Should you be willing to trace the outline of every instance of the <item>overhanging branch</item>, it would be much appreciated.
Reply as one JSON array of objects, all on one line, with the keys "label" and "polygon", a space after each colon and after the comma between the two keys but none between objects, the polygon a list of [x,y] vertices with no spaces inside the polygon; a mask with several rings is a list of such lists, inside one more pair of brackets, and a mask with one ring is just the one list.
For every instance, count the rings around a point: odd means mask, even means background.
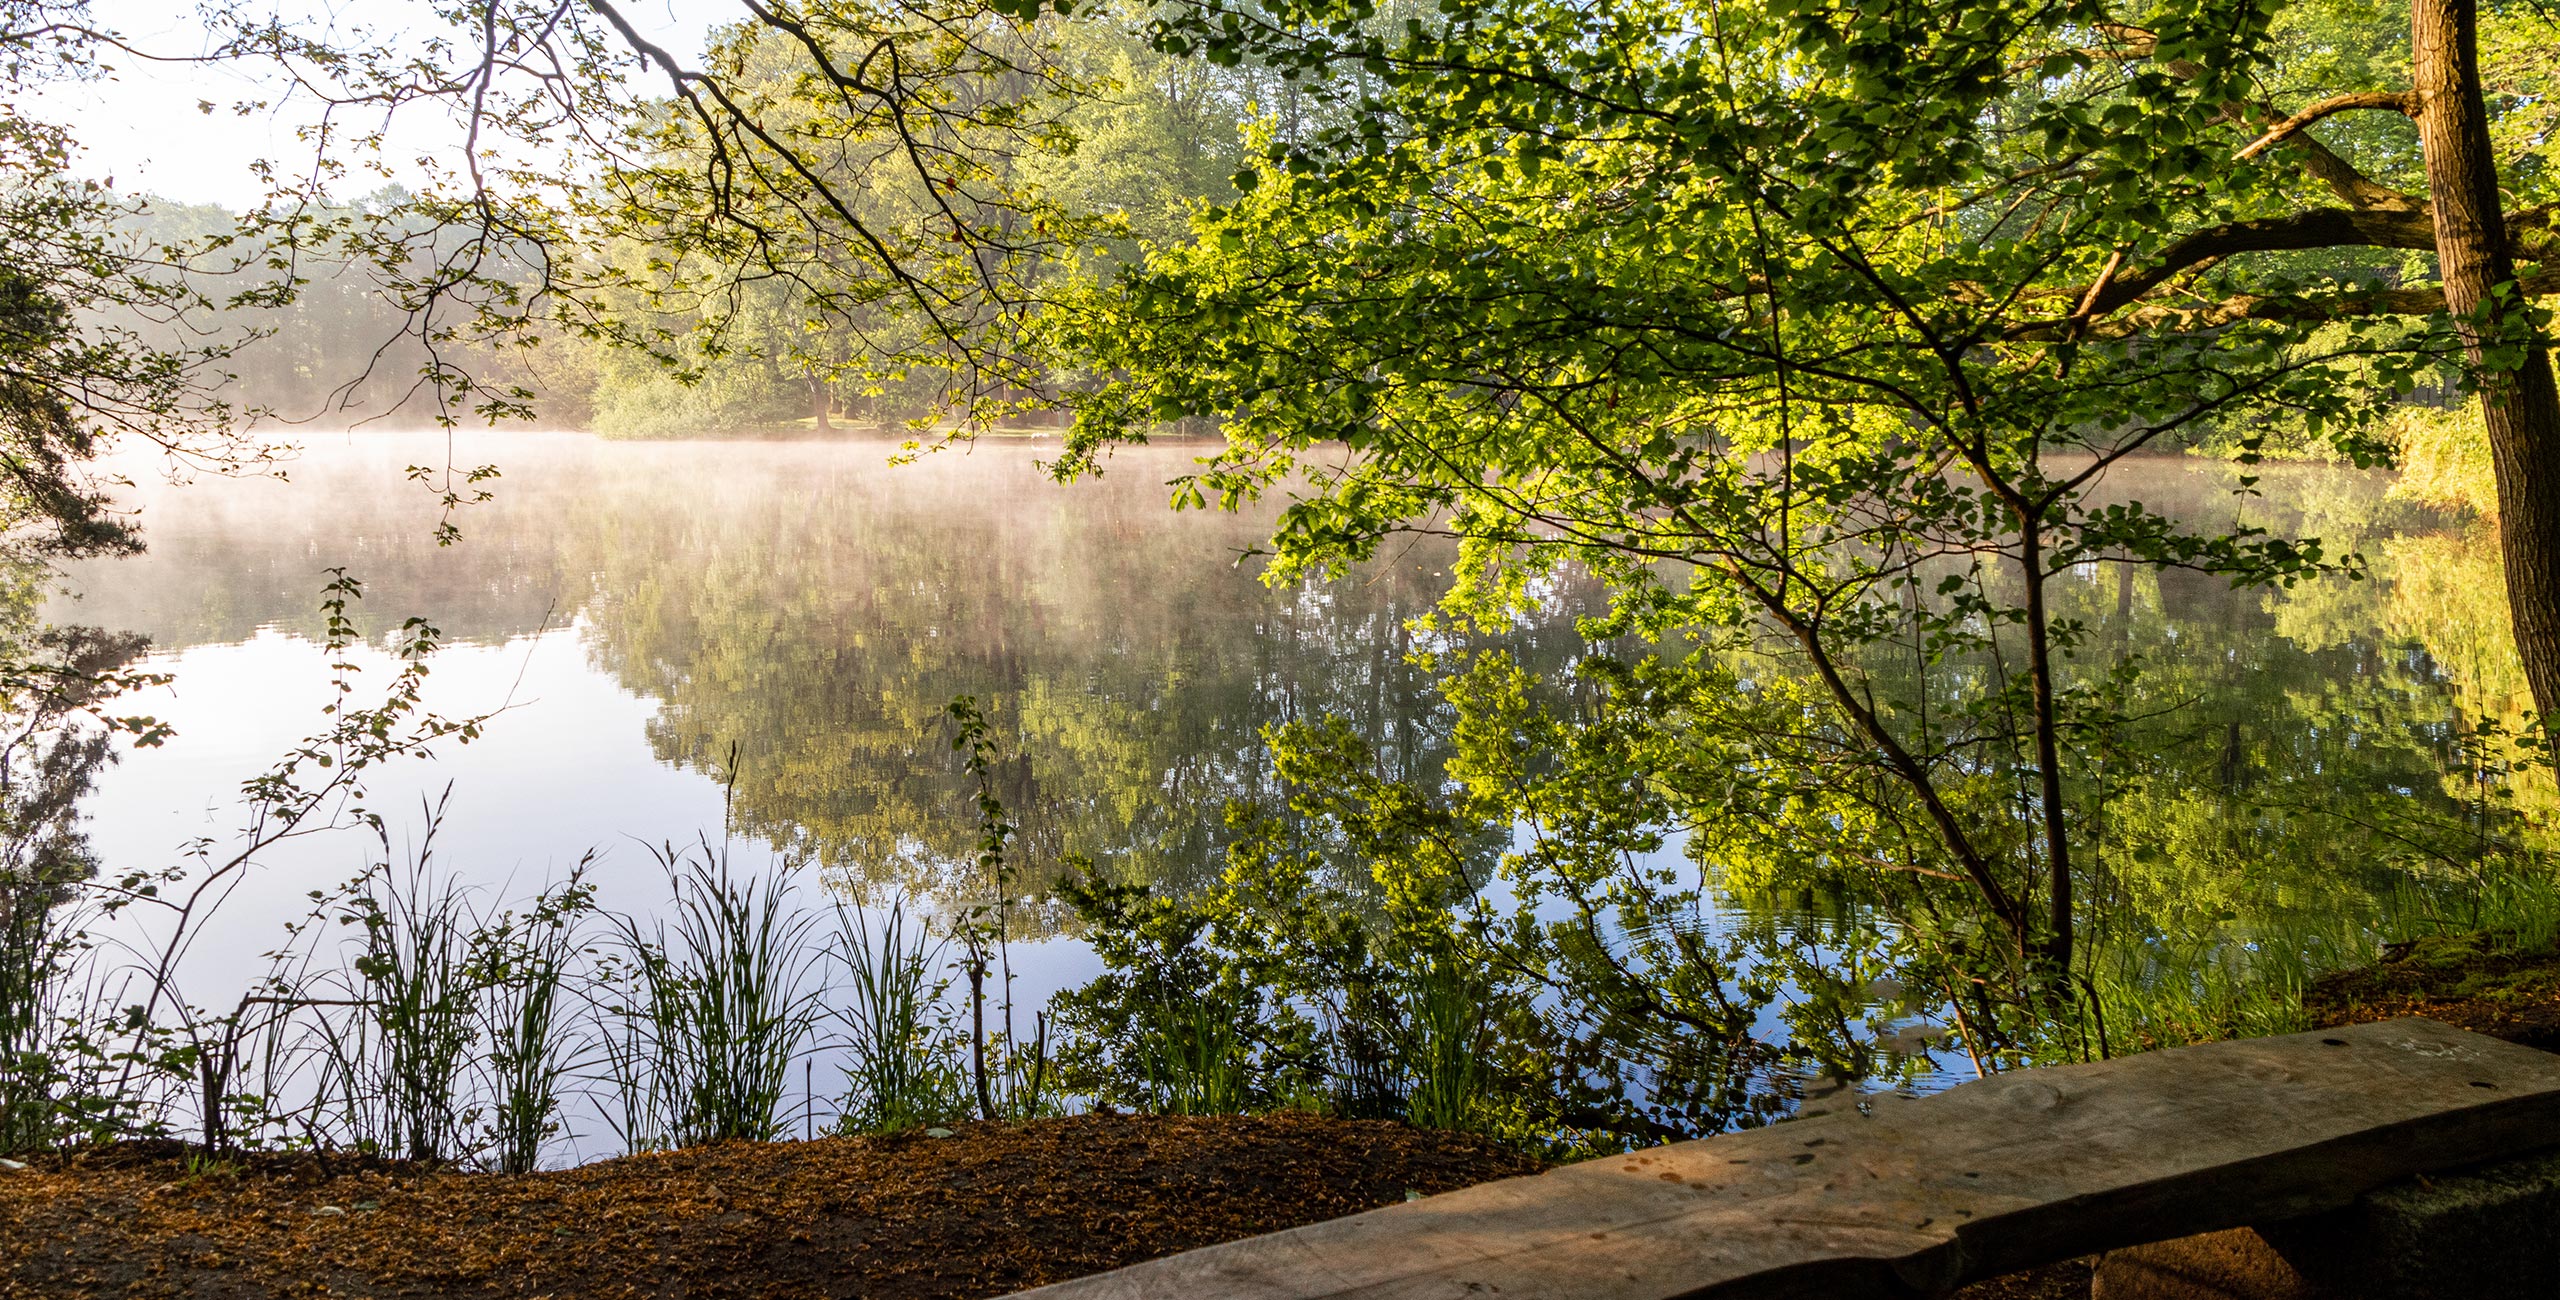
[{"label": "overhanging branch", "polygon": [[[2284,216],[2235,222],[2182,236],[2165,246],[2147,265],[2127,271],[2116,258],[2090,285],[2061,291],[2073,305],[2072,317],[2093,321],[2141,301],[2181,274],[2242,253],[2362,247],[2434,251],[2435,235],[2432,219],[2425,211],[2322,208]],[[2560,238],[2554,237],[2560,206],[2545,206],[2507,214],[2505,221],[2516,258],[2527,263],[2560,260]]]},{"label": "overhanging branch", "polygon": [[2244,160],[2252,158],[2328,116],[2347,111],[2385,109],[2407,115],[2415,114],[2417,102],[2413,92],[2361,92],[2336,96],[2315,103],[2272,126],[2256,140],[2239,151],[2234,157]]},{"label": "overhanging branch", "polygon": [[[2061,342],[2073,338],[2122,339],[2162,333],[2193,333],[2251,321],[2312,323],[2368,317],[2441,315],[2448,309],[2440,287],[2412,289],[2382,289],[2319,295],[2235,295],[2214,301],[2189,304],[2158,303],[2098,322],[2085,322],[2076,317],[2022,324],[2005,332],[2004,339],[2017,342]],[[2560,271],[2523,276],[2513,283],[2527,298],[2560,295]]]},{"label": "overhanging branch", "polygon": [[2084,296],[2084,315],[2102,316],[2141,299],[2186,270],[2241,253],[2303,250],[2337,247],[2369,247],[2432,250],[2433,224],[2425,213],[2323,207],[2287,216],[2240,221],[2182,236],[2163,248],[2152,263],[2132,272],[2119,272]]}]

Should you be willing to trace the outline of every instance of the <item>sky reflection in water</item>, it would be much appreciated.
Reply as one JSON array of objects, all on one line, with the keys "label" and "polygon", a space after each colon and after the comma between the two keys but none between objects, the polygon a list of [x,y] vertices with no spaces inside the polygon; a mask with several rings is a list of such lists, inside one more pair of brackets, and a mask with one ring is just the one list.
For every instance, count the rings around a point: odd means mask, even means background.
[{"label": "sky reflection in water", "polygon": [[[236,830],[238,785],[318,726],[327,690],[317,608],[325,568],[341,564],[367,584],[358,617],[372,631],[418,613],[445,631],[428,704],[450,715],[506,707],[482,740],[377,779],[374,800],[400,846],[424,826],[420,803],[453,786],[438,859],[504,898],[528,895],[595,848],[604,905],[642,913],[665,895],[647,845],[720,833],[728,746],[741,754],[730,817],[744,851],[813,866],[869,904],[901,895],[944,904],[969,892],[974,831],[940,709],[957,693],[981,695],[1017,733],[1001,784],[1035,864],[1083,852],[1131,874],[1180,883],[1211,878],[1223,860],[1222,800],[1271,795],[1257,733],[1268,723],[1334,712],[1353,718],[1397,770],[1436,771],[1446,730],[1403,625],[1440,594],[1448,551],[1417,542],[1342,582],[1266,588],[1249,557],[1270,512],[1174,514],[1164,485],[1195,453],[1178,445],[1122,453],[1102,481],[1058,488],[1032,464],[1055,445],[1006,439],[894,469],[886,442],[608,443],[577,435],[361,435],[317,439],[287,482],[210,480],[175,487],[130,464],[151,550],[139,559],[78,565],[52,619],[148,633],[175,686],[135,705],[175,725],[178,737],[105,773],[90,803],[92,837],[111,871],[168,864],[188,840]],[[2170,575],[2142,593],[2157,643],[2232,659],[2233,684],[2289,689],[2397,659],[2421,725],[2496,694],[2495,647],[2414,626],[2386,592],[2232,593]],[[2375,476],[2306,466],[2269,471],[2264,499],[2233,498],[2227,466],[2174,460],[2131,467],[2114,490],[2190,512],[2234,513],[2363,545],[2402,526]],[[373,846],[350,834],[288,845],[231,903],[189,976],[228,986],[249,977],[308,897],[359,872]],[[462,512],[459,546],[434,546],[435,502],[403,469],[498,462],[497,500]],[[1027,1001],[1094,973],[1082,944],[1056,939],[1017,952]],[[1559,665],[1579,647],[1569,618],[1595,595],[1565,587],[1552,620],[1511,639],[1529,666]],[[2133,629],[2133,595],[2092,572],[2085,599],[2100,615],[2119,601]],[[1959,1057],[1923,1084],[1967,1076]]]}]

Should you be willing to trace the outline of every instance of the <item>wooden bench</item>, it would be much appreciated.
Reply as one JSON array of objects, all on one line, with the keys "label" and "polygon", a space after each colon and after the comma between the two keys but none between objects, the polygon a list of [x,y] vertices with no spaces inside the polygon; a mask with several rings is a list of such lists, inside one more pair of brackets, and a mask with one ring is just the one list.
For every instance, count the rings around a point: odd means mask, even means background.
[{"label": "wooden bench", "polygon": [[1851,1098],[1787,1123],[1576,1164],[1311,1226],[1207,1248],[1026,1293],[1044,1300],[1466,1300],[1667,1300],[1671,1297],[1896,1297],[1939,1294],[1969,1281],[2098,1251],[2335,1210],[2394,1180],[2560,1145],[2560,1058],[2421,1019],[2406,1019],[2328,1031],[2208,1045],[1994,1077],[1923,1099]]}]

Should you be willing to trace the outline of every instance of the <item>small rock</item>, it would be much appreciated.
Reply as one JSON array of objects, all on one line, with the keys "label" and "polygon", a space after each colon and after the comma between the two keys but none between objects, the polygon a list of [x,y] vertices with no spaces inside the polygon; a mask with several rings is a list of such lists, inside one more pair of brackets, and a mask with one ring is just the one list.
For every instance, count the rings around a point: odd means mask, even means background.
[{"label": "small rock", "polygon": [[1404,1193],[1404,1200],[1409,1203],[1423,1199],[1423,1194],[1417,1190],[1411,1189],[1406,1189]]},{"label": "small rock", "polygon": [[344,1216],[347,1212],[344,1208],[332,1205],[323,1205],[312,1211],[315,1215],[323,1217],[337,1217]]},{"label": "small rock", "polygon": [[925,1135],[930,1138],[941,1139],[955,1136],[954,1130],[943,1127],[932,1127],[925,1130]]},{"label": "small rock", "polygon": [[0,1159],[0,1172],[16,1172],[26,1170],[29,1166],[24,1162],[8,1159]]}]

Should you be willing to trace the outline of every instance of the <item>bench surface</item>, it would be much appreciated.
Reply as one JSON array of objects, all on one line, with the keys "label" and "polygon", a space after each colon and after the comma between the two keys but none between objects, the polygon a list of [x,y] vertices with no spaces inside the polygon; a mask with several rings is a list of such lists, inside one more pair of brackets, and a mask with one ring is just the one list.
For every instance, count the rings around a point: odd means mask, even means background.
[{"label": "bench surface", "polygon": [[2310,1033],[2204,1045],[2100,1062],[1999,1075],[1923,1099],[1843,1098],[1791,1122],[1562,1167],[1288,1231],[1232,1242],[1024,1293],[1045,1300],[1471,1300],[1668,1300],[1672,1297],[1893,1297],[1942,1292],[1968,1281],[2085,1253],[2330,1210],[2392,1180],[2560,1144],[2560,1058],[2417,1018]]}]

